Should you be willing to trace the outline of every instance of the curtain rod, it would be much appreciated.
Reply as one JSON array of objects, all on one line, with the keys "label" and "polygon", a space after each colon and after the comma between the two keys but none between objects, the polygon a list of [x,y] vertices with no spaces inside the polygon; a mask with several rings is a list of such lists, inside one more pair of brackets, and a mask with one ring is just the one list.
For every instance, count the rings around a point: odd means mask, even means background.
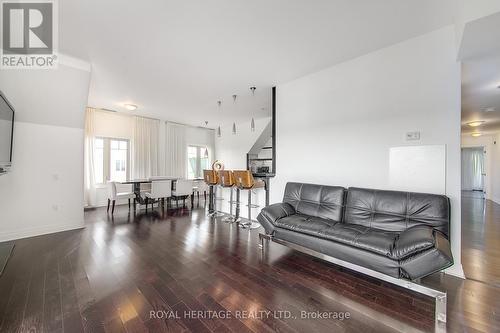
[{"label": "curtain rod", "polygon": [[216,129],[200,126],[196,126],[182,123],[171,121],[165,121],[166,123],[170,123],[183,126],[197,128],[208,130],[214,130]]},{"label": "curtain rod", "polygon": [[170,123],[189,127],[196,128],[215,131],[214,130],[216,129],[200,126],[196,126],[177,122],[155,118],[137,115],[133,115],[125,114],[121,112],[115,110],[104,108],[93,108],[100,111],[101,111],[120,114],[118,115],[122,116],[129,117],[135,117],[135,116],[144,118],[154,120],[162,121],[166,123]]}]

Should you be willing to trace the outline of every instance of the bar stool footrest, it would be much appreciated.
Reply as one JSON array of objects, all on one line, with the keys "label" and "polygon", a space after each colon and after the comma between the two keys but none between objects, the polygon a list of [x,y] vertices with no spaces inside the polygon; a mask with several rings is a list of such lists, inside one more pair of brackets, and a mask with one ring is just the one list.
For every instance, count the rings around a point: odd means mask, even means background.
[{"label": "bar stool footrest", "polygon": [[222,222],[229,223],[237,223],[241,221],[241,218],[237,218],[237,220],[235,216],[228,216],[223,218],[222,217]]},{"label": "bar stool footrest", "polygon": [[249,229],[251,230],[256,229],[261,227],[260,223],[251,221],[248,221],[244,223],[239,223],[240,227],[244,229]]},{"label": "bar stool footrest", "polygon": [[261,205],[252,204],[248,205],[247,203],[246,207],[255,208],[259,208],[260,206]]},{"label": "bar stool footrest", "polygon": [[226,216],[226,214],[222,212],[218,211],[215,211],[206,215],[209,217],[221,217]]}]

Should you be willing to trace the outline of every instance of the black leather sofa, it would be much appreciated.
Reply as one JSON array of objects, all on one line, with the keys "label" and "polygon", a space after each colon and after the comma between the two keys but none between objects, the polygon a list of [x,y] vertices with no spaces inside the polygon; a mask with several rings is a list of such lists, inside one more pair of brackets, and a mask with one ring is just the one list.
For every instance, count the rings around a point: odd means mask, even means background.
[{"label": "black leather sofa", "polygon": [[269,236],[275,239],[296,244],[320,253],[397,278],[414,280],[451,266],[453,262],[449,239],[450,204],[447,196],[428,194],[357,188],[348,188],[297,183],[288,183],[286,187],[283,202],[271,205],[263,209],[257,218]]}]

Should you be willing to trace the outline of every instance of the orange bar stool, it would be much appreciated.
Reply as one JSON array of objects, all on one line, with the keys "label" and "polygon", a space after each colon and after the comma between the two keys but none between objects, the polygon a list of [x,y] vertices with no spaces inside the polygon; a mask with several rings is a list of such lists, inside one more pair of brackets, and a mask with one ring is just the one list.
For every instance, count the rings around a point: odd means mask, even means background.
[{"label": "orange bar stool", "polygon": [[203,170],[204,178],[205,183],[206,183],[209,188],[209,211],[208,216],[212,217],[213,216],[220,216],[225,215],[220,212],[216,210],[215,191],[215,186],[217,186],[219,181],[218,173],[214,170],[210,169],[206,170]]},{"label": "orange bar stool", "polygon": [[230,190],[230,200],[228,201],[230,205],[230,212],[229,216],[223,218],[222,221],[228,223],[238,222],[240,219],[237,217],[233,215],[233,204],[237,202],[233,200],[233,191],[235,184],[234,175],[232,171],[228,170],[223,170],[219,171],[219,181],[218,185],[223,189],[225,188],[229,188]]},{"label": "orange bar stool", "polygon": [[256,181],[253,176],[250,170],[234,170],[233,172],[235,181],[235,185],[237,189],[237,196],[236,217],[239,217],[240,206],[239,199],[240,195],[239,194],[240,191],[248,191],[248,221],[240,222],[240,226],[244,228],[255,229],[260,227],[260,224],[251,220],[251,212],[252,208],[257,208],[261,206],[252,203],[252,193],[255,193],[255,189],[265,188],[265,183],[262,181]]}]

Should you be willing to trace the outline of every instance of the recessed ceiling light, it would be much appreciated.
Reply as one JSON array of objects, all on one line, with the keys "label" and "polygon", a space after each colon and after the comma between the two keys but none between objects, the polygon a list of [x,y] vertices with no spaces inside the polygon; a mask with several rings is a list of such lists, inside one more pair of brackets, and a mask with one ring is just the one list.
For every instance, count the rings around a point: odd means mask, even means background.
[{"label": "recessed ceiling light", "polygon": [[479,133],[472,133],[471,135],[474,137],[479,137],[483,134]]},{"label": "recessed ceiling light", "polygon": [[124,104],[124,106],[127,110],[131,111],[135,111],[138,108],[137,105],[131,104]]},{"label": "recessed ceiling light", "polygon": [[468,126],[473,127],[477,127],[483,124],[486,121],[475,121],[467,123]]}]

